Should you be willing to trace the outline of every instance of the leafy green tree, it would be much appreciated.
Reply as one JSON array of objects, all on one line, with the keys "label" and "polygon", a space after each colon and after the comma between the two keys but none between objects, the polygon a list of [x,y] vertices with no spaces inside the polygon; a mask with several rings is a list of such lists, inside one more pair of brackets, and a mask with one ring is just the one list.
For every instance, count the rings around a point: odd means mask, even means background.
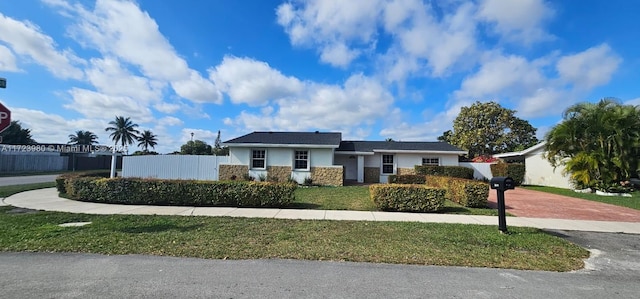
[{"label": "leafy green tree", "polygon": [[440,136],[437,139],[437,140],[442,142],[446,142],[450,143],[451,137],[451,135],[454,133],[450,130],[448,130],[442,133],[444,134]]},{"label": "leafy green tree", "polygon": [[7,144],[35,144],[37,143],[32,137],[30,129],[23,128],[20,122],[16,120],[10,122],[10,124],[8,128],[0,134],[2,138],[2,143]]},{"label": "leafy green tree", "polygon": [[111,132],[110,136],[116,145],[119,141],[122,146],[130,145],[137,139],[137,135],[140,132],[135,128],[139,126],[132,122],[129,117],[125,118],[122,116],[116,116],[115,121],[109,121],[110,127],[105,128],[105,131]]},{"label": "leafy green tree", "polygon": [[461,148],[469,151],[469,157],[489,155],[497,153],[515,151],[530,147],[538,143],[536,136],[536,129],[526,121],[515,116],[516,111],[505,108],[495,102],[490,102],[482,103],[477,101],[469,107],[462,107],[461,111],[454,121],[453,132],[451,133],[444,132],[439,140],[443,140]]},{"label": "leafy green tree", "polygon": [[563,114],[563,122],[553,127],[545,137],[547,152],[546,156],[553,166],[563,165],[576,186],[580,188],[590,187],[607,191],[619,187],[621,183],[636,175],[640,174],[640,114],[640,106],[623,105],[615,99],[605,98],[596,103],[583,102],[569,107]]},{"label": "leafy green tree", "polygon": [[135,138],[139,141],[137,145],[138,146],[142,146],[143,150],[144,153],[149,152],[148,149],[149,147],[154,148],[157,144],[157,136],[154,134],[149,130],[144,130],[140,135]]},{"label": "leafy green tree", "polygon": [[98,137],[93,132],[89,131],[88,131],[79,130],[74,133],[76,134],[71,134],[68,136],[69,140],[68,144],[79,145],[90,145],[97,144],[98,142]]},{"label": "leafy green tree", "polygon": [[180,150],[180,154],[189,155],[212,155],[213,151],[212,147],[205,142],[200,140],[197,140],[193,141],[189,141],[185,144],[181,146]]}]

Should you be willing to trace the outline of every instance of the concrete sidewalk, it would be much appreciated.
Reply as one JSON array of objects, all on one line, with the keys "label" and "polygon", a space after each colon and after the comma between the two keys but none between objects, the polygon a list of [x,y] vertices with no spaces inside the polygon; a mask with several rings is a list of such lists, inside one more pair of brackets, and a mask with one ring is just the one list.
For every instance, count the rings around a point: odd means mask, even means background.
[{"label": "concrete sidewalk", "polygon": [[[92,214],[178,215],[185,216],[219,216],[287,219],[328,220],[383,221],[400,221],[440,223],[454,223],[488,225],[498,225],[498,216],[460,215],[428,213],[413,213],[366,211],[311,210],[303,209],[236,208],[232,207],[205,207],[157,206],[105,204],[74,201],[59,197],[55,188],[49,188],[24,192],[13,195],[3,200],[5,204],[17,207],[39,210]],[[627,222],[575,220],[520,217],[507,217],[507,226],[531,227],[545,229],[640,234],[640,222]]]}]

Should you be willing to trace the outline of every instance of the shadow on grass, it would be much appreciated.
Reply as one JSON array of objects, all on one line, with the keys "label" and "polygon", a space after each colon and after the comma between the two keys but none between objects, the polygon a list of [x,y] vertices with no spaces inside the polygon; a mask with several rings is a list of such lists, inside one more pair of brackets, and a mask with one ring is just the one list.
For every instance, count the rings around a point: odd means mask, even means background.
[{"label": "shadow on grass", "polygon": [[288,206],[284,207],[281,208],[285,209],[317,209],[321,206],[320,205],[311,203],[307,203],[295,202],[294,203],[290,203]]},{"label": "shadow on grass", "polygon": [[126,233],[138,234],[141,233],[155,233],[169,231],[173,230],[181,232],[186,232],[196,230],[204,225],[200,224],[185,226],[178,226],[174,224],[158,224],[154,225],[135,227],[130,227],[118,229],[116,230],[118,231]]}]

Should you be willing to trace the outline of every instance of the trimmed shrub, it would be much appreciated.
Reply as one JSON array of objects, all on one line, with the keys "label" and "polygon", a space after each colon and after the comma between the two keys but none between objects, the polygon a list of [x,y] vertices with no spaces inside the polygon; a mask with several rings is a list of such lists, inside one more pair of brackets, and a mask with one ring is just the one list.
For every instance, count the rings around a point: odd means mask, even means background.
[{"label": "trimmed shrub", "polygon": [[492,176],[497,177],[510,177],[513,179],[516,186],[520,186],[524,180],[525,172],[525,165],[521,163],[498,163],[496,164],[492,164],[490,165]]},{"label": "trimmed shrub", "polygon": [[74,172],[62,174],[56,177],[55,181],[56,183],[56,188],[58,192],[64,194],[68,194],[66,180],[72,178],[92,177],[96,177],[109,178],[110,176],[110,171],[102,170],[94,170],[90,171]]},{"label": "trimmed shrub", "polygon": [[388,182],[394,184],[424,184],[426,181],[426,176],[424,175],[390,175],[388,178]]},{"label": "trimmed shrub", "polygon": [[439,210],[443,207],[445,198],[445,190],[441,189],[428,187],[424,185],[396,184],[375,184],[370,186],[370,195],[379,210],[388,211],[423,212],[430,212]]},{"label": "trimmed shrub", "polygon": [[441,188],[445,190],[445,198],[466,207],[470,207],[483,208],[487,207],[487,201],[489,193],[489,185],[486,183],[478,181],[440,176],[427,176],[427,181],[426,185],[437,188]]},{"label": "trimmed shrub", "polygon": [[283,183],[227,181],[223,182],[205,181],[175,180],[142,179],[138,178],[118,178],[110,179],[106,178],[85,177],[66,179],[66,189],[70,197],[77,200],[94,202],[124,204],[166,205],[187,206],[223,206],[246,207],[281,207],[289,205],[294,199],[295,184]]},{"label": "trimmed shrub", "polygon": [[461,166],[434,166],[420,165],[416,165],[415,170],[417,174],[424,175],[443,176],[460,178],[467,179],[473,179],[473,175],[474,171],[473,169]]}]

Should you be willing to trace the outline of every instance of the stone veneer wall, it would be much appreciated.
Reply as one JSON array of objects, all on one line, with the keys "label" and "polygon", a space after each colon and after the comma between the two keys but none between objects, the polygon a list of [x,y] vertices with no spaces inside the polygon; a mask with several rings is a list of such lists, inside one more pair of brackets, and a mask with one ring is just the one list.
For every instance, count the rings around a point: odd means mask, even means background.
[{"label": "stone veneer wall", "polygon": [[379,183],[380,181],[380,168],[378,167],[365,167],[364,170],[364,182],[367,183]]},{"label": "stone veneer wall", "polygon": [[344,167],[311,167],[311,177],[313,184],[333,186],[343,186],[343,181]]},{"label": "stone veneer wall", "polygon": [[277,178],[277,182],[287,182],[291,177],[292,171],[290,166],[268,166],[267,169],[267,179],[270,180],[273,178]]},{"label": "stone veneer wall", "polygon": [[220,181],[229,180],[231,180],[233,175],[235,175],[237,180],[242,180],[244,176],[244,175],[249,173],[249,169],[248,165],[236,165],[222,164],[220,165],[219,166],[219,174],[218,176]]},{"label": "stone veneer wall", "polygon": [[415,168],[397,168],[397,175],[415,175],[416,173]]}]

